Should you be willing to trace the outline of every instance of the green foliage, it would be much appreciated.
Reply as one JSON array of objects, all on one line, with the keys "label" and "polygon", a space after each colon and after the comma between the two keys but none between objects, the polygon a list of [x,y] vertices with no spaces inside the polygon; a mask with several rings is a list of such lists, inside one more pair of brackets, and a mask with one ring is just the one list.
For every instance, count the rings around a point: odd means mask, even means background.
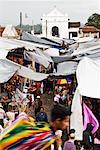
[{"label": "green foliage", "polygon": [[85,24],[88,26],[93,26],[97,28],[98,29],[100,29],[100,15],[95,13],[96,14],[92,14],[88,19],[88,22]]}]

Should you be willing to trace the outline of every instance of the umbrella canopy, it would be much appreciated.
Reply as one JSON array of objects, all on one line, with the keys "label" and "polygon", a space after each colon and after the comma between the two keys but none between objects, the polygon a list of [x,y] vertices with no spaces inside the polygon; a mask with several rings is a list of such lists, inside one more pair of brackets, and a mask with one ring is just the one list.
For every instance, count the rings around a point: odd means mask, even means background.
[{"label": "umbrella canopy", "polygon": [[65,79],[59,79],[56,84],[60,85],[67,84],[67,80]]}]

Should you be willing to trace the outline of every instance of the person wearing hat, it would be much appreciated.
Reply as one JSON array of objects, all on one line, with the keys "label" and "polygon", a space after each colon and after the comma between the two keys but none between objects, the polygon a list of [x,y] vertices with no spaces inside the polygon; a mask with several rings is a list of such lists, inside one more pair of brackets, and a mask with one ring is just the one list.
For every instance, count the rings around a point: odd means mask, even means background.
[{"label": "person wearing hat", "polygon": [[3,107],[1,103],[0,104],[0,124],[3,128],[4,126],[4,121],[3,123],[4,120],[5,115],[6,117],[5,110],[4,112]]},{"label": "person wearing hat", "polygon": [[63,150],[76,150],[76,147],[74,143],[75,139],[75,130],[73,129],[72,128],[69,132],[69,140],[65,142]]},{"label": "person wearing hat", "polygon": [[36,97],[35,104],[35,116],[36,116],[38,112],[39,114],[40,110],[41,106],[42,108],[42,102],[39,95]]}]

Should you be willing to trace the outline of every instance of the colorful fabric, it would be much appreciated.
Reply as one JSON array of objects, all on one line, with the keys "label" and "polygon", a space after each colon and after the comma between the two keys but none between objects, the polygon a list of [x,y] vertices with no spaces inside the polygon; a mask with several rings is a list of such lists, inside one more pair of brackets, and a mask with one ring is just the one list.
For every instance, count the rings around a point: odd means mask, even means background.
[{"label": "colorful fabric", "polygon": [[49,127],[49,125],[45,123],[35,122],[35,120],[33,118],[29,117],[24,113],[20,114],[22,115],[17,116],[19,117],[12,123],[12,125],[5,129],[3,133],[0,136],[0,150],[33,150],[31,149],[37,150],[35,149],[43,150],[50,146],[55,140],[55,136]]},{"label": "colorful fabric", "polygon": [[67,80],[65,79],[59,79],[56,84],[60,85],[67,84]]},{"label": "colorful fabric", "polygon": [[83,104],[83,108],[84,118],[84,131],[86,128],[88,123],[94,124],[93,125],[94,127],[92,132],[95,133],[99,127],[99,122],[98,121],[92,112],[87,106],[84,102]]}]

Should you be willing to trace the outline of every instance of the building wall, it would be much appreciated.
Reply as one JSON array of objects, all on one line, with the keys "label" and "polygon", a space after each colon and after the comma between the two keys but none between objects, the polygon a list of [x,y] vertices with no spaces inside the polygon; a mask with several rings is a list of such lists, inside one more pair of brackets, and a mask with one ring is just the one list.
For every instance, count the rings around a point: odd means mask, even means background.
[{"label": "building wall", "polygon": [[83,33],[83,36],[86,37],[94,37],[92,38],[96,37],[99,38],[99,32],[95,33],[90,33],[92,32],[88,33]]},{"label": "building wall", "polygon": [[[72,39],[72,38],[75,39],[79,37],[79,28],[69,28],[69,38]],[[72,33],[77,33],[77,37],[73,37]]]},{"label": "building wall", "polygon": [[59,37],[62,38],[68,38],[69,34],[68,36],[68,16],[62,16],[64,17],[60,16],[55,16],[49,17],[51,16],[47,17],[49,16],[43,16],[42,23],[42,32],[43,36],[46,36],[46,29],[47,31],[47,37],[51,37],[52,35],[52,27],[57,26],[59,29]]}]

